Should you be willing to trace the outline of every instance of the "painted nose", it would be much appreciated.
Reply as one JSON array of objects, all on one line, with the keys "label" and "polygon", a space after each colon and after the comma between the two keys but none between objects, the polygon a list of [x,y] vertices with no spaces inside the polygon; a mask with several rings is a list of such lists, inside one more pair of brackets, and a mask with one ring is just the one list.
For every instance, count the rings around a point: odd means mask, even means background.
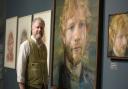
[{"label": "painted nose", "polygon": [[80,29],[76,27],[74,31],[74,36],[75,42],[79,42],[80,38]]}]

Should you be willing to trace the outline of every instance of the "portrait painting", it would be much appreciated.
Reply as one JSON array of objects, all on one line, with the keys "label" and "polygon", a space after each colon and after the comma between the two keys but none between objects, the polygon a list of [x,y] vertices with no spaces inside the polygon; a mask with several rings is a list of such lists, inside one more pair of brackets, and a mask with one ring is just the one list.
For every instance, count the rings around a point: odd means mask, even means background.
[{"label": "portrait painting", "polygon": [[128,56],[128,13],[117,13],[109,15],[108,30],[108,56],[112,58],[120,60],[125,59],[127,60]]},{"label": "portrait painting", "polygon": [[50,61],[50,46],[51,40],[50,42],[51,38],[51,10],[46,10],[48,11],[39,12],[34,14],[33,17],[34,18],[35,18],[39,17],[43,19],[45,23],[44,34],[44,35],[42,39],[44,42],[46,46],[47,50],[47,58],[48,72],[49,75],[49,67],[50,63],[49,65]]},{"label": "portrait painting", "polygon": [[56,89],[98,89],[97,86],[97,80],[98,82],[97,73],[97,69],[98,62],[97,64],[98,56],[98,44],[99,20],[99,9],[100,1],[98,0],[54,0],[54,10],[53,29],[53,41],[52,62],[51,81],[51,86]]},{"label": "portrait painting", "polygon": [[32,19],[32,15],[26,15],[28,16],[19,17],[18,20],[18,31],[17,44],[17,57],[18,59],[18,54],[20,46],[21,43],[29,38],[30,38],[31,34],[31,27]]},{"label": "portrait painting", "polygon": [[16,42],[17,28],[17,16],[15,17],[13,17],[6,19],[6,27],[5,42],[5,50],[4,63],[4,67],[15,69],[16,54]]}]

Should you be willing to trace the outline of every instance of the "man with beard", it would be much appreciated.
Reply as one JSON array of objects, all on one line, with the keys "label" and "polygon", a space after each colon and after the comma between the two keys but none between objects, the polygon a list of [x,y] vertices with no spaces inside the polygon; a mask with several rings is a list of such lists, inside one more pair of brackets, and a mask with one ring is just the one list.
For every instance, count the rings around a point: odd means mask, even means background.
[{"label": "man with beard", "polygon": [[48,76],[47,69],[47,52],[46,47],[43,41],[42,42],[42,38],[44,34],[44,29],[45,25],[44,21],[40,18],[35,18],[32,23],[32,34],[31,38],[23,42],[20,47],[18,59],[17,64],[17,80],[19,84],[19,88],[22,89],[47,89]]},{"label": "man with beard", "polygon": [[118,14],[120,15],[116,15],[112,16],[111,21],[109,27],[109,48],[112,48],[110,49],[109,50],[109,56],[118,57],[124,57],[128,56],[128,16],[125,14]]},{"label": "man with beard", "polygon": [[60,67],[59,76],[59,84],[57,85],[57,89],[59,86],[59,89],[94,89],[93,82],[94,78],[93,73],[88,67],[85,63],[81,62],[84,60],[87,60],[88,56],[87,49],[86,50],[88,38],[89,23],[89,19],[90,15],[91,15],[88,7],[88,3],[87,0],[65,0],[63,9],[62,14],[60,18],[61,34],[60,32],[63,43],[64,51],[64,64]]}]

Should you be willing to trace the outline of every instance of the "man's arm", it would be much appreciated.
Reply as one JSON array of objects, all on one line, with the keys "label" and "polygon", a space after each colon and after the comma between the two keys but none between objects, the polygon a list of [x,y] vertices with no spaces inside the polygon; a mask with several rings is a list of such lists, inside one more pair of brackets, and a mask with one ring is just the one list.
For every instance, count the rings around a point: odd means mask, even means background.
[{"label": "man's arm", "polygon": [[27,60],[27,58],[30,51],[29,45],[28,41],[26,41],[22,43],[20,47],[19,52],[17,63],[17,81],[19,84],[19,88],[21,89],[25,89],[25,75]]}]

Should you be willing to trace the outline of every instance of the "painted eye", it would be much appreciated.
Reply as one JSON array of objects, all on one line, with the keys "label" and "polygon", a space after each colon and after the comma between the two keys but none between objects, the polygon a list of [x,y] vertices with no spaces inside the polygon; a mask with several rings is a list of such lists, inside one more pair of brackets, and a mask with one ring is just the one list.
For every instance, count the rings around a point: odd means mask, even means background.
[{"label": "painted eye", "polygon": [[122,39],[123,37],[123,35],[119,35],[118,38]]},{"label": "painted eye", "polygon": [[74,25],[72,25],[68,27],[68,30],[73,31],[74,29]]},{"label": "painted eye", "polygon": [[81,22],[79,25],[79,28],[85,28],[86,27],[86,23],[85,22]]}]

